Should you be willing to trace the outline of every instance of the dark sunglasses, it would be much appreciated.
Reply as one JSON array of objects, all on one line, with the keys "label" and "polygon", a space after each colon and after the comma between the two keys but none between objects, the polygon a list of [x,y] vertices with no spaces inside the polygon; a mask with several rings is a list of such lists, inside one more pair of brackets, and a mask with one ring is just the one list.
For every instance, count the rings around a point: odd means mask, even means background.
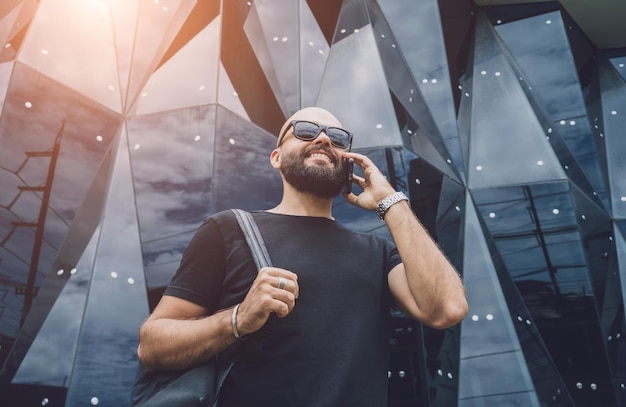
[{"label": "dark sunglasses", "polygon": [[338,148],[350,151],[353,134],[342,128],[323,126],[313,122],[299,120],[293,120],[290,124],[280,136],[277,142],[277,146],[280,146],[284,137],[290,128],[293,128],[293,133],[296,138],[303,141],[313,141],[324,131],[329,138],[332,145]]}]

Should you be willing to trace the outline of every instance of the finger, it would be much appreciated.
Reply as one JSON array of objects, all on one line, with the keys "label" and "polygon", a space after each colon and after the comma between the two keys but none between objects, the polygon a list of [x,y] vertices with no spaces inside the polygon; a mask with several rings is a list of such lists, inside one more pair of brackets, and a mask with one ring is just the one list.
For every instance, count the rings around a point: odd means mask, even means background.
[{"label": "finger", "polygon": [[299,291],[299,287],[296,274],[290,271],[284,269],[267,267],[269,268],[262,268],[257,278],[267,283],[273,287],[291,292],[297,298]]},{"label": "finger", "polygon": [[283,277],[276,278],[276,283],[270,283],[278,292],[281,295],[281,291],[286,292],[292,295],[294,300],[298,297],[299,291],[299,286],[297,281],[289,280]]},{"label": "finger", "polygon": [[353,158],[355,163],[355,164],[364,169],[367,167],[373,166],[375,164],[366,156],[361,154],[355,153],[347,153],[345,154],[346,158]]},{"label": "finger", "polygon": [[355,174],[353,176],[353,183],[354,183],[360,187],[363,188],[367,185],[366,184],[365,178],[362,177]]}]

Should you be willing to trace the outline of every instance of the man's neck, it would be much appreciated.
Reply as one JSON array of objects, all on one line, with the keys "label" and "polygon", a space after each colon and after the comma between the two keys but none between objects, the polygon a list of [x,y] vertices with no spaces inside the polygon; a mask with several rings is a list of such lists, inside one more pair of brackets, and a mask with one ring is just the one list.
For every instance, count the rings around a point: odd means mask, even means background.
[{"label": "man's neck", "polygon": [[275,207],[269,210],[267,212],[289,215],[300,216],[325,217],[334,220],[332,213],[332,198],[321,198],[313,195],[292,190],[284,193],[281,202]]}]

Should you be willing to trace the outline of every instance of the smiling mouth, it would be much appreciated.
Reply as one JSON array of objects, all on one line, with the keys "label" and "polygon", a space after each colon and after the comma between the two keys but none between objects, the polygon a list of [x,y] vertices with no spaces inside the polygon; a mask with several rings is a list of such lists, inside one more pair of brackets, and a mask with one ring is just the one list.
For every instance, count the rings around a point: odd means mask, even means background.
[{"label": "smiling mouth", "polygon": [[326,154],[317,152],[315,152],[311,154],[310,153],[309,158],[321,159],[329,163],[333,163],[333,159]]}]

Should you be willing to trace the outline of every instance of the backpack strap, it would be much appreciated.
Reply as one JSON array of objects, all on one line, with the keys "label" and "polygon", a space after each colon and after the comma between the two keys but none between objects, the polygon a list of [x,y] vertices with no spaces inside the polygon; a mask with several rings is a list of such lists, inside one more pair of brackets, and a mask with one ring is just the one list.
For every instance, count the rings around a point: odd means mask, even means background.
[{"label": "backpack strap", "polygon": [[244,234],[258,270],[264,267],[270,267],[272,264],[270,257],[257,225],[252,216],[249,212],[239,209],[231,209],[240,227]]}]

